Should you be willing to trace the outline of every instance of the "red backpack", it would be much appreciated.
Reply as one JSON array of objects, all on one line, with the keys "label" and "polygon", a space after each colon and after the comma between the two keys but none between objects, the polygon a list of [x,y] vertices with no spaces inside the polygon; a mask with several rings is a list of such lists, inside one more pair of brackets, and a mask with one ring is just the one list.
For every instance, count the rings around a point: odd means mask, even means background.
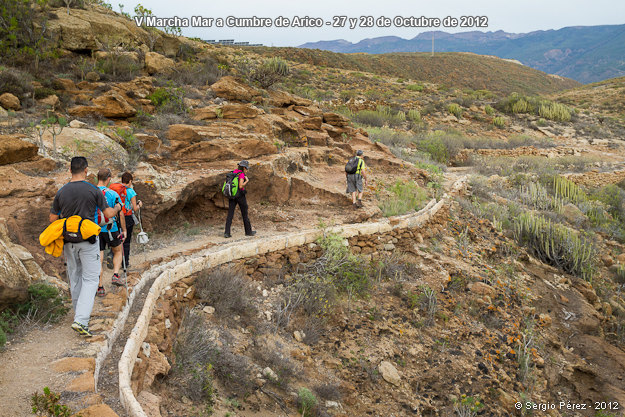
[{"label": "red backpack", "polygon": [[108,187],[112,190],[116,192],[120,196],[121,200],[122,207],[122,211],[125,216],[129,216],[132,215],[132,210],[126,208],[126,193],[127,191],[126,186],[120,183],[113,183]]},{"label": "red backpack", "polygon": [[[97,224],[102,227],[107,226],[107,229],[111,229],[111,226],[114,221],[114,218],[109,218],[105,216],[102,210],[98,208],[97,211]],[[101,190],[106,200],[106,189],[102,189],[104,190]]]}]

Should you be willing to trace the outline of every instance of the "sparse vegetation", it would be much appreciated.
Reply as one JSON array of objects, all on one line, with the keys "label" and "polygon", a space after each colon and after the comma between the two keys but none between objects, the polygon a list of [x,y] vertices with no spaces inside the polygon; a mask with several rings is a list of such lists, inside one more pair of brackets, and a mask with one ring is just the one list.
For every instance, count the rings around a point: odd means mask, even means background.
[{"label": "sparse vegetation", "polygon": [[[60,395],[51,391],[48,387],[45,387],[42,394],[34,393],[31,397],[31,410],[35,415],[44,417],[69,417],[75,414],[73,410],[65,405],[60,403]],[[80,417],[79,413],[76,417]]]},{"label": "sparse vegetation", "polygon": [[413,211],[417,211],[424,206],[428,196],[426,190],[417,186],[413,181],[407,182],[398,181],[386,190],[391,196],[388,198],[379,197],[380,202],[379,206],[382,212],[385,217],[400,215]]},{"label": "sparse vegetation", "polygon": [[224,317],[232,317],[237,314],[241,316],[253,316],[255,313],[255,308],[252,301],[254,291],[251,285],[241,271],[230,267],[219,267],[213,270],[200,272],[196,280],[196,289],[199,300],[206,305],[214,306],[217,315]]},{"label": "sparse vegetation", "polygon": [[317,405],[318,401],[314,394],[307,388],[302,387],[298,391],[298,409],[302,416],[303,417],[309,417],[313,416],[313,410]]},{"label": "sparse vegetation", "polygon": [[571,120],[571,110],[566,106],[562,104],[537,97],[525,96],[514,93],[497,103],[496,107],[501,111],[514,114],[519,113],[534,114],[546,119],[562,122],[567,122]]}]

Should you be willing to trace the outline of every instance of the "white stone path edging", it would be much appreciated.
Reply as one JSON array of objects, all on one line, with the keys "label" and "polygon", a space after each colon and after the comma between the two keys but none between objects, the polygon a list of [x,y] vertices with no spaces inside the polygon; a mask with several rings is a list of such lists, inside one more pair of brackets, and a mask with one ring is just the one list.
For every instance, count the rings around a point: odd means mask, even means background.
[{"label": "white stone path edging", "polygon": [[[141,346],[147,335],[149,324],[156,302],[166,287],[199,271],[236,260],[303,245],[314,242],[325,233],[318,229],[314,229],[291,234],[209,248],[187,257],[183,256],[165,264],[154,267],[144,273],[132,293],[126,306],[118,318],[112,331],[115,337],[109,337],[110,341],[97,356],[95,380],[97,385],[99,371],[102,363],[110,351],[115,339],[119,334],[128,316],[134,296],[145,284],[151,278],[158,275],[150,289],[139,317],[127,340],[118,365],[120,398],[121,403],[130,417],[147,417],[131,388],[131,377]],[[463,176],[454,183],[448,193],[444,194],[440,201],[431,200],[423,209],[416,213],[370,223],[344,225],[331,228],[330,232],[337,233],[346,238],[358,235],[366,235],[389,232],[395,229],[415,228],[424,225],[444,206],[450,202],[451,196],[463,188],[467,177]]]}]

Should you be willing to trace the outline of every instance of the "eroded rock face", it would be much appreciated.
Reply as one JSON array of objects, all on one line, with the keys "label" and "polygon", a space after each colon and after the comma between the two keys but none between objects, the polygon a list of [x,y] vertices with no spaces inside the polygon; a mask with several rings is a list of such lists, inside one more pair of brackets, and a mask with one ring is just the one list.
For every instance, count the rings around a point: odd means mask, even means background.
[{"label": "eroded rock face", "polygon": [[0,135],[0,165],[10,164],[31,159],[37,155],[38,147],[31,143],[23,140],[15,136]]},{"label": "eroded rock face", "polygon": [[100,115],[109,118],[126,118],[134,116],[137,112],[135,108],[130,105],[122,95],[115,91],[110,91],[108,93],[93,100],[93,106],[77,106],[70,108],[68,112],[73,116],[82,117],[93,115]]}]

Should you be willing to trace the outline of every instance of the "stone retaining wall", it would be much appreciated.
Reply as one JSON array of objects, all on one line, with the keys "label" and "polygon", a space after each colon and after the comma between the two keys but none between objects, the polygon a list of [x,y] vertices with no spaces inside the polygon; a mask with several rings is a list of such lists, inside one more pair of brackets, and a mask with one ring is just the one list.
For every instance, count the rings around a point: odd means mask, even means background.
[{"label": "stone retaining wall", "polygon": [[[127,341],[119,362],[119,379],[120,401],[130,417],[147,417],[132,389],[131,379],[137,358],[148,333],[149,325],[156,303],[162,292],[173,284],[199,271],[234,261],[280,252],[280,256],[289,256],[299,252],[290,250],[313,243],[326,232],[316,229],[292,234],[248,241],[210,248],[188,256],[184,256],[163,265],[156,266],[145,272],[129,298],[127,306],[119,316],[107,344],[98,355],[96,362],[96,381],[102,363],[110,351],[112,345],[128,317],[134,294],[150,280],[156,276],[147,296],[143,308]],[[370,223],[344,225],[332,228],[328,231],[342,235],[354,248],[358,247],[363,255],[374,256],[382,251],[394,251],[393,239],[400,237],[415,237],[421,227],[427,223],[445,207],[450,203],[451,195],[457,193],[465,184],[466,176],[454,183],[449,193],[444,195],[440,202],[433,200],[423,209],[416,213]]]}]

